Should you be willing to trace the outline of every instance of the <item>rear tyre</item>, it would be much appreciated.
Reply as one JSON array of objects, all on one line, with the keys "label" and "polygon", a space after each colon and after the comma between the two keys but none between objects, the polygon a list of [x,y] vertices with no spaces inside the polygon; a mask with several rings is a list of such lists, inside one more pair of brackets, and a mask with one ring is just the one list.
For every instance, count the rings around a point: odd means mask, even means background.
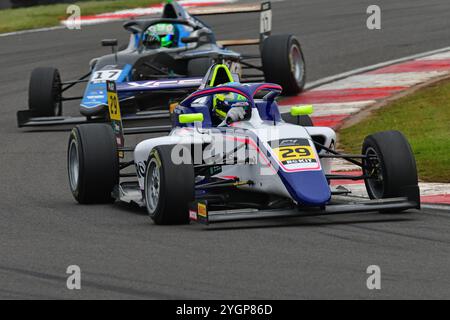
[{"label": "rear tyre", "polygon": [[88,204],[107,203],[113,201],[112,194],[113,189],[119,182],[119,165],[117,145],[113,131],[110,125],[104,124],[86,124],[77,126],[72,130],[69,141],[68,154],[68,171],[70,188],[75,199],[82,204]]},{"label": "rear tyre", "polygon": [[61,78],[58,70],[54,68],[44,67],[33,69],[31,76],[29,86],[29,107],[33,115],[39,117],[47,117],[58,116],[62,114],[62,89]]},{"label": "rear tyre", "polygon": [[400,197],[406,197],[411,201],[417,202],[420,207],[420,199],[416,163],[412,150],[407,140],[401,132],[397,131],[386,131],[373,134],[365,138],[362,150],[362,154],[371,157],[363,160],[363,173],[369,177],[365,182],[366,187],[368,194],[371,199],[380,199]]},{"label": "rear tyre", "polygon": [[214,60],[211,58],[208,57],[204,58],[199,58],[193,59],[188,62],[188,76],[191,77],[204,77],[207,72],[212,65],[214,64]]},{"label": "rear tyre", "polygon": [[192,164],[174,164],[172,160],[172,153],[173,145],[155,147],[151,152],[148,161],[146,169],[144,193],[145,197],[147,210],[150,216],[157,225],[189,224],[189,205],[194,199],[194,189],[195,185],[194,174],[194,169]]},{"label": "rear tyre", "polygon": [[302,91],[306,81],[306,72],[304,56],[301,47],[300,43],[294,35],[276,35],[265,38],[262,49],[262,64],[265,78],[267,82],[278,84],[283,87],[283,93],[289,95],[295,95]]},{"label": "rear tyre", "polygon": [[312,120],[310,116],[306,115],[303,115],[298,118],[297,116],[293,116],[289,113],[285,113],[281,114],[283,120],[287,123],[298,125],[306,127],[313,127],[314,125]]}]

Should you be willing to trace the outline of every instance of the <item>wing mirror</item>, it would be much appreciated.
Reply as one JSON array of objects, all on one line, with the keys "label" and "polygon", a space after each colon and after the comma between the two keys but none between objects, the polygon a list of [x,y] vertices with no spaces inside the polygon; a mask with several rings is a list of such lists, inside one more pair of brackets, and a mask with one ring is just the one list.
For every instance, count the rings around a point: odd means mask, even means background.
[{"label": "wing mirror", "polygon": [[115,56],[115,61],[117,65],[118,61],[117,52],[116,48],[118,44],[118,40],[116,39],[105,39],[101,41],[102,46],[105,47],[110,47],[112,48],[112,52]]},{"label": "wing mirror", "polygon": [[302,106],[295,106],[291,108],[290,112],[292,116],[296,117],[309,115],[313,114],[314,110],[312,105],[306,105]]},{"label": "wing mirror", "polygon": [[201,113],[195,113],[191,114],[181,114],[179,117],[179,122],[183,124],[198,123],[202,123],[204,120],[204,115]]},{"label": "wing mirror", "polygon": [[107,47],[114,47],[118,45],[118,40],[116,39],[105,39],[101,41],[102,46]]}]

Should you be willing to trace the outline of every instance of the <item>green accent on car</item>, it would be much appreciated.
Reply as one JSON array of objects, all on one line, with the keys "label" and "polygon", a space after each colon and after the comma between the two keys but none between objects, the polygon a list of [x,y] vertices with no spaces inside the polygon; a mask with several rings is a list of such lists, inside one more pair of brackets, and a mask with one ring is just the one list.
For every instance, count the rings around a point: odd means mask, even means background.
[{"label": "green accent on car", "polygon": [[311,105],[305,105],[303,106],[295,106],[291,108],[290,112],[292,116],[300,116],[309,115],[313,114],[314,110],[313,106]]},{"label": "green accent on car", "polygon": [[221,69],[223,69],[226,73],[229,80],[229,82],[234,82],[233,76],[232,75],[229,69],[226,65],[222,64],[219,64],[215,66],[209,85],[212,87],[216,86],[215,85],[215,81],[217,76],[218,71]]},{"label": "green accent on car", "polygon": [[201,113],[195,113],[193,114],[183,114],[179,116],[179,122],[183,124],[193,123],[198,122],[203,122],[204,120],[204,115]]},{"label": "green accent on car", "polygon": [[227,115],[227,113],[223,111],[218,109],[214,109],[214,110],[219,117],[223,119],[225,119]]}]

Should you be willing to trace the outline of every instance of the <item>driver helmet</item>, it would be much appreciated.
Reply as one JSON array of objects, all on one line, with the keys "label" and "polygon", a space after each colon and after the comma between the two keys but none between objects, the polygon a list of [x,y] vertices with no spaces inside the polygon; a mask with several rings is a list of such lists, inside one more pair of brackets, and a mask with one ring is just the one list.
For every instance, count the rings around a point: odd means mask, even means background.
[{"label": "driver helmet", "polygon": [[[247,113],[249,106],[247,98],[237,93],[230,92],[225,94],[218,94],[214,95],[213,100],[213,114],[217,117],[222,121],[226,119],[229,110],[234,107],[243,107]],[[225,84],[230,85],[236,84],[235,82]]]},{"label": "driver helmet", "polygon": [[148,49],[169,48],[177,46],[177,35],[178,31],[177,27],[173,24],[167,23],[161,23],[150,26],[144,33],[143,38],[143,43]]}]

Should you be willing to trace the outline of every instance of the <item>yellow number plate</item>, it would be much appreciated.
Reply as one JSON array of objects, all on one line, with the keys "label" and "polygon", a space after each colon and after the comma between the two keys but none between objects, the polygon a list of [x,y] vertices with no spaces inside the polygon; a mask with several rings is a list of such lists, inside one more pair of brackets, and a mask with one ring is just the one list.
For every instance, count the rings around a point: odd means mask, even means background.
[{"label": "yellow number plate", "polygon": [[284,164],[301,163],[316,163],[316,158],[313,149],[309,146],[303,146],[298,145],[294,146],[285,146],[274,149],[275,152],[280,161]]},{"label": "yellow number plate", "polygon": [[111,120],[120,121],[121,121],[121,114],[119,105],[118,96],[116,92],[109,92],[107,93],[108,97],[108,105],[110,117]]}]

